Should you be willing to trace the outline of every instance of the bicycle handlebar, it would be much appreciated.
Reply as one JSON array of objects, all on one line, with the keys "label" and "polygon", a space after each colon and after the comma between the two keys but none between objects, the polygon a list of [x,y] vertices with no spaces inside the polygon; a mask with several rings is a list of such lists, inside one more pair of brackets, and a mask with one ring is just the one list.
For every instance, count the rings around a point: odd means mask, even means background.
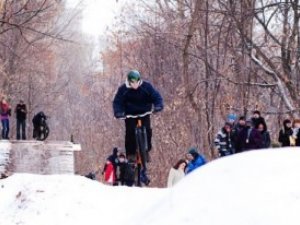
[{"label": "bicycle handlebar", "polygon": [[133,118],[139,118],[147,116],[145,115],[150,115],[154,112],[153,111],[149,111],[142,114],[134,115],[127,115],[123,118],[120,119]]}]

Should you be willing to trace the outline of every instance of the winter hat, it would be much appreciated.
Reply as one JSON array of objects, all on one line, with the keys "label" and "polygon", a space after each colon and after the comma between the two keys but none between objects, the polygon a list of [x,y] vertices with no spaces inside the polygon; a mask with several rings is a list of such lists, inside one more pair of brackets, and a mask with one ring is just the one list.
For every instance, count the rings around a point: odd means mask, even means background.
[{"label": "winter hat", "polygon": [[237,115],[236,114],[232,114],[232,113],[228,115],[227,118],[228,123],[229,122],[233,122],[237,119]]},{"label": "winter hat", "polygon": [[190,154],[195,158],[199,155],[198,151],[196,147],[193,147],[189,149],[188,152]]},{"label": "winter hat", "polygon": [[113,149],[113,155],[117,155],[118,151],[118,149],[119,148],[115,147]]}]

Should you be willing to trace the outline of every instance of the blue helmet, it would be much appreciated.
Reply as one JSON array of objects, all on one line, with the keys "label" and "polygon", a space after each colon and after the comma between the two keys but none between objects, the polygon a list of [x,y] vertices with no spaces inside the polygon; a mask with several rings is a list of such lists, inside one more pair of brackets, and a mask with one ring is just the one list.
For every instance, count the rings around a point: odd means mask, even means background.
[{"label": "blue helmet", "polygon": [[141,75],[140,75],[139,71],[135,70],[131,70],[127,75],[127,79],[129,82],[132,81],[139,81],[141,79]]}]

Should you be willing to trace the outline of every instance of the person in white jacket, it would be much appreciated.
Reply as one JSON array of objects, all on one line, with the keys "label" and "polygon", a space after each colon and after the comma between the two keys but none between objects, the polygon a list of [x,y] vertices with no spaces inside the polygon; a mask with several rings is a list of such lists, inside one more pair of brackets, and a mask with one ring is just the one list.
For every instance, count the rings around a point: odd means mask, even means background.
[{"label": "person in white jacket", "polygon": [[172,187],[182,179],[185,175],[185,169],[187,165],[187,164],[186,160],[182,159],[180,159],[170,170],[168,178],[167,187]]}]

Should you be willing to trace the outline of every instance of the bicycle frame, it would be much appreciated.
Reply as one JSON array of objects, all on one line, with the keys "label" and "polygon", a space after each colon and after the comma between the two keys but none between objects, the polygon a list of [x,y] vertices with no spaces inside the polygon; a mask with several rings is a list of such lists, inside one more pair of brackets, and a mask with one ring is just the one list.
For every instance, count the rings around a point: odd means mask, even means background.
[{"label": "bicycle frame", "polygon": [[141,186],[141,172],[144,171],[146,172],[147,168],[146,163],[146,152],[148,149],[148,144],[146,128],[143,126],[141,118],[147,115],[149,115],[153,112],[147,112],[141,115],[127,115],[126,118],[136,118],[137,122],[135,130],[136,146],[137,146],[136,153],[137,176],[137,186]]}]

